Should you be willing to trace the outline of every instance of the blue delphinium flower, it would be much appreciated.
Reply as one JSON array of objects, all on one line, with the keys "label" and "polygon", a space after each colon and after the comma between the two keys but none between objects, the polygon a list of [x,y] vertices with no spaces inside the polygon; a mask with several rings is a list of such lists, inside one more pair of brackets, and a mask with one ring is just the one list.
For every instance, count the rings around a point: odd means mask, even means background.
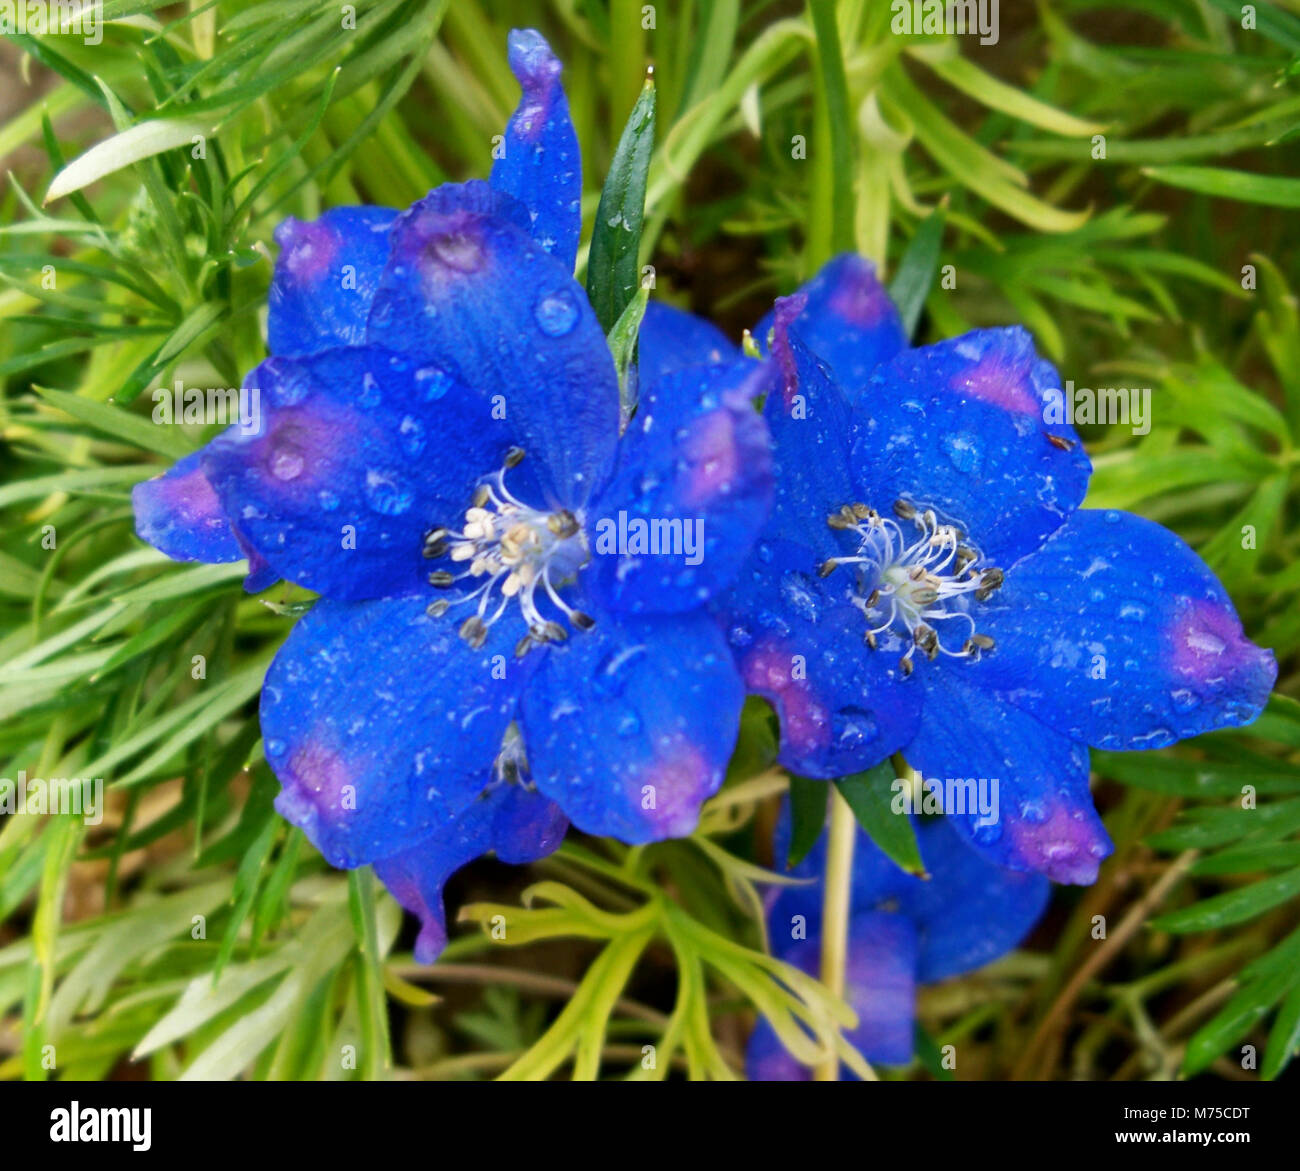
[{"label": "blue delphinium flower", "polygon": [[174,558],[215,562],[250,556],[250,589],[284,578],[322,595],[276,656],[262,691],[261,720],[266,756],[284,787],[276,805],[338,867],[372,863],[400,901],[425,919],[416,955],[432,960],[445,940],[440,890],[452,870],[490,849],[506,860],[527,861],[555,849],[567,825],[637,843],[690,832],[702,802],[719,787],[737,732],[743,689],[722,633],[702,607],[732,581],[754,540],[772,497],[770,439],[751,399],[767,390],[771,369],[741,360],[698,366],[663,359],[664,377],[643,377],[639,413],[620,441],[618,381],[609,347],[573,271],[580,224],[580,162],[556,58],[536,32],[512,33],[509,60],[524,89],[490,181],[441,186],[404,213],[374,208],[335,209],[313,223],[285,223],[270,298],[269,357],[246,381],[260,393],[261,420],[246,433],[235,427],[135,493],[138,533]]},{"label": "blue delphinium flower", "polygon": [[[940,981],[979,968],[1015,948],[1029,933],[1046,908],[1051,884],[1040,875],[1017,872],[991,864],[960,836],[945,817],[915,821],[918,846],[928,875],[924,878],[905,873],[859,830],[855,841],[846,963],[846,1000],[858,1015],[858,1025],[845,1036],[870,1063],[905,1066],[912,1060],[916,985]],[[773,954],[815,977],[820,971],[823,885],[781,887],[769,910],[768,927]],[[760,1020],[748,1044],[746,1067],[751,1080],[806,1080],[811,1071],[791,1056],[767,1020]],[[820,878],[825,868],[826,834],[790,873],[794,877]],[[788,806],[778,827],[776,850],[779,861],[787,856],[789,836]]]},{"label": "blue delphinium flower", "polygon": [[1277,674],[1273,655],[1248,641],[1224,588],[1186,543],[1157,524],[1123,511],[1080,509],[1092,468],[1071,426],[1046,421],[1060,378],[1020,328],[979,330],[935,345],[907,350],[899,317],[865,260],[841,256],[798,297],[780,302],[772,320],[782,385],[764,407],[776,450],[777,491],[769,523],[722,614],[748,689],[772,702],[781,720],[781,762],[801,775],[831,777],[869,769],[900,750],[925,779],[983,778],[999,786],[999,817],[959,810],[954,823],[1001,865],[1043,872],[1059,882],[1090,883],[1112,846],[1090,800],[1087,746],[1141,750],[1257,718]]}]

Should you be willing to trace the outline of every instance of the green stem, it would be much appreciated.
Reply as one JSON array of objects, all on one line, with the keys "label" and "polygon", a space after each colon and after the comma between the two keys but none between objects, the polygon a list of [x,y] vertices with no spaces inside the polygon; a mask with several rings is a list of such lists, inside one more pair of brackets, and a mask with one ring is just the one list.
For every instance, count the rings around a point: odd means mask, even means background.
[{"label": "green stem", "polygon": [[[844,999],[846,984],[845,974],[850,908],[853,859],[857,825],[851,808],[836,787],[832,786],[822,925],[821,979],[823,984],[838,998]],[[815,1081],[838,1081],[839,1059],[832,1054],[815,1072]]]}]

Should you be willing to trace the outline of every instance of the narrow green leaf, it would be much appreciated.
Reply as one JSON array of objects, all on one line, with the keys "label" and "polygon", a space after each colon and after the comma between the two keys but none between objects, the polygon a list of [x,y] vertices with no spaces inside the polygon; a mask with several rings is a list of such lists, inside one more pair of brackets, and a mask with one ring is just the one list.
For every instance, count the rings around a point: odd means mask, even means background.
[{"label": "narrow green leaf", "polygon": [[95,430],[122,440],[133,446],[156,452],[177,461],[191,452],[192,446],[179,428],[154,423],[122,408],[93,400],[81,395],[39,387],[34,388],[42,398]]},{"label": "narrow green leaf", "polygon": [[836,780],[835,784],[848,803],[861,827],[882,851],[908,873],[919,875],[925,874],[910,816],[895,813],[892,808],[895,769],[889,760],[870,770]]},{"label": "narrow green leaf", "polygon": [[912,337],[937,270],[946,217],[946,206],[940,205],[918,226],[889,287],[890,297],[898,308],[907,337]]},{"label": "narrow green leaf", "polygon": [[1156,929],[1180,933],[1218,929],[1249,920],[1300,894],[1300,867],[1244,887],[1215,896],[1188,907],[1157,917],[1150,925]]},{"label": "narrow green leaf", "polygon": [[804,859],[820,837],[825,827],[828,800],[830,789],[826,781],[790,775],[790,789],[791,833],[787,859],[774,858],[773,865],[775,869],[792,868]]},{"label": "narrow green leaf", "polygon": [[648,289],[643,285],[627,304],[608,336],[608,343],[615,362],[619,382],[621,427],[625,429],[636,410],[639,389],[635,379],[628,376],[635,361],[639,329],[648,304]]},{"label": "narrow green leaf", "polygon": [[1218,168],[1174,165],[1170,166],[1143,168],[1143,173],[1156,181],[1203,194],[1245,202],[1288,208],[1300,208],[1300,179],[1287,177],[1269,176]]},{"label": "narrow green leaf", "polygon": [[656,92],[653,75],[649,73],[616,150],[599,202],[588,261],[587,286],[590,300],[602,329],[610,334],[635,295],[640,282],[639,251],[644,219],[647,178],[654,141]]},{"label": "narrow green leaf", "polygon": [[196,136],[208,136],[214,128],[208,123],[190,119],[158,119],[137,123],[91,148],[61,170],[53,179],[44,199],[45,204],[79,190],[100,179],[132,164],[177,147],[190,144]]}]

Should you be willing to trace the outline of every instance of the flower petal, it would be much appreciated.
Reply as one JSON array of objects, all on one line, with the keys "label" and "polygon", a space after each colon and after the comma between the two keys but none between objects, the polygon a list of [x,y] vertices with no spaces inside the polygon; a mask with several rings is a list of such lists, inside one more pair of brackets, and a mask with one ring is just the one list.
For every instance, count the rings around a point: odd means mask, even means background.
[{"label": "flower petal", "polygon": [[900,497],[935,511],[964,530],[971,542],[993,563],[1004,567],[1038,547],[1081,504],[1092,467],[1070,425],[1044,422],[1051,391],[1062,386],[1054,368],[1036,355],[1030,335],[1020,328],[978,330],[953,340],[905,352],[875,370],[853,423],[853,459],[865,502],[885,514]]},{"label": "flower petal", "polygon": [[[862,397],[873,369],[907,348],[908,340],[897,310],[876,277],[873,264],[861,256],[845,253],[830,260],[812,280],[798,291],[807,300],[794,325],[814,354],[829,366],[851,402],[857,403]],[[775,323],[775,309],[763,319],[753,333],[763,353],[767,352],[769,334]]]},{"label": "flower petal", "polygon": [[779,392],[768,395],[763,412],[773,438],[776,490],[771,519],[764,533],[806,545],[815,551],[815,565],[834,555],[852,551],[827,524],[828,517],[853,500],[857,484],[850,465],[850,410],[842,390],[827,367],[808,348],[801,333],[791,326],[802,317],[803,296],[778,300],[774,326],[773,354],[780,372]]},{"label": "flower petal", "polygon": [[575,825],[586,832],[638,843],[689,834],[696,824],[701,803],[719,789],[737,734],[743,693],[719,628],[703,613],[638,618],[596,611],[594,628],[550,649],[524,692],[520,718],[529,765],[540,791],[560,804]]},{"label": "flower petal", "polygon": [[408,851],[375,863],[375,871],[397,901],[423,921],[414,951],[418,963],[434,963],[448,941],[442,887],[454,872],[485,853],[494,852],[503,861],[521,865],[551,854],[562,842],[568,823],[557,806],[536,792],[515,784],[497,783],[459,814],[439,826],[437,833]]},{"label": "flower petal", "polygon": [[239,518],[241,534],[279,575],[331,598],[347,600],[427,592],[428,563],[422,555],[424,533],[439,525],[458,527],[478,479],[499,469],[513,439],[507,422],[494,420],[491,402],[438,368],[370,347],[331,350],[301,360],[270,358],[248,377],[261,400],[258,427],[245,434],[234,428],[210,445],[204,468],[230,514]]},{"label": "flower petal", "polygon": [[764,697],[776,708],[781,728],[780,762],[790,770],[811,777],[832,778],[872,767],[908,743],[917,731],[923,693],[917,681],[902,679],[896,657],[871,652],[863,645],[864,617],[849,600],[850,580],[842,573],[822,580],[816,573],[816,555],[804,546],[782,540],[760,541],[758,551],[721,607],[732,649],[747,691]]},{"label": "flower petal", "polygon": [[594,552],[587,583],[607,607],[634,612],[676,612],[700,606],[733,582],[766,519],[772,493],[772,459],[767,428],[751,402],[764,389],[770,369],[747,359],[724,366],[695,366],[671,373],[644,396],[620,447],[620,464],[614,479],[593,505],[587,523]]},{"label": "flower petal", "polygon": [[203,471],[202,462],[207,449],[201,449],[184,457],[159,477],[136,484],[132,490],[136,532],[139,537],[174,560],[219,563],[236,561],[245,557],[215,489]]},{"label": "flower petal", "polygon": [[917,974],[921,982],[936,981],[976,969],[1013,950],[1034,927],[1047,905],[1051,885],[1041,874],[1019,872],[993,864],[952,826],[947,818],[936,818],[916,823],[919,850],[929,876],[927,881],[905,874],[901,892],[893,893],[900,912],[918,925],[920,943]]},{"label": "flower petal", "polygon": [[517,705],[518,694],[533,665],[513,659],[511,637],[495,626],[482,649],[472,650],[450,623],[426,617],[423,597],[355,603],[320,601],[295,627],[270,668],[262,694],[261,721],[267,760],[283,785],[276,809],[306,834],[334,866],[353,867],[404,852],[429,838],[447,818],[461,813],[484,789]]},{"label": "flower petal", "polygon": [[1041,872],[1057,883],[1089,884],[1095,881],[1100,861],[1112,851],[1112,844],[1094,808],[1088,786],[1089,766],[1087,749],[979,687],[978,663],[950,663],[941,659],[928,665],[925,706],[915,741],[905,749],[906,760],[928,780],[986,780],[997,807],[984,816],[977,810],[949,814],[953,825],[983,852],[988,861],[1017,870]]},{"label": "flower petal", "polygon": [[617,442],[619,409],[617,377],[608,345],[585,295],[566,268],[526,235],[528,214],[517,201],[480,183],[441,186],[399,218],[393,232],[393,255],[372,308],[369,341],[458,373],[462,381],[491,397],[497,412],[509,420],[518,440],[544,474],[544,486],[556,503],[576,510],[609,480]]},{"label": "flower petal", "polygon": [[269,292],[267,330],[270,353],[285,356],[308,355],[339,346],[363,344],[370,308],[389,254],[389,232],[399,212],[384,207],[363,206],[333,208],[313,222],[288,218],[276,229],[275,238],[280,248]]},{"label": "flower petal", "polygon": [[998,643],[979,669],[1006,699],[1068,736],[1107,749],[1154,748],[1216,728],[1249,724],[1259,715],[1277,677],[1274,654],[1248,641],[1231,602],[1213,573],[1181,539],[1158,524],[1125,512],[1084,510],[1076,513],[1039,551],[1014,567],[979,623]]},{"label": "flower petal", "polygon": [[739,350],[720,330],[707,320],[659,301],[651,300],[647,305],[638,335],[637,354],[639,385],[650,390],[661,377],[688,366],[730,364],[739,354]]},{"label": "flower petal", "polygon": [[512,30],[507,41],[510,67],[523,88],[522,97],[506,128],[504,154],[493,163],[491,186],[518,199],[532,212],[532,237],[571,273],[574,269],[581,227],[581,160],[578,141],[561,81],[562,66],[546,41],[535,29]]},{"label": "flower petal", "polygon": [[[915,928],[904,916],[885,912],[854,912],[850,920],[845,969],[845,999],[858,1015],[858,1025],[843,1034],[869,1062],[884,1065],[909,1065],[913,1051],[918,941]],[[809,1072],[801,1064],[778,1060],[771,1039],[760,1035],[747,1052],[747,1073],[751,1080],[808,1080]],[[812,938],[793,943],[779,940],[785,924],[773,921],[771,927],[773,953],[811,976],[820,976],[821,940]]]}]

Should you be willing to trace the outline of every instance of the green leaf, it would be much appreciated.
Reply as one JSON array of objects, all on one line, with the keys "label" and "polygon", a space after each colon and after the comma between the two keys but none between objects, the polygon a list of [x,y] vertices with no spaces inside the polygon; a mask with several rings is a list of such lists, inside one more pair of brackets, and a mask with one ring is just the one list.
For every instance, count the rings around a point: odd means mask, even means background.
[{"label": "green leaf", "polygon": [[820,837],[825,827],[828,801],[830,789],[826,781],[800,777],[791,774],[789,784],[791,823],[791,836],[787,859],[773,858],[774,868],[792,868],[805,858]]},{"label": "green leaf", "polygon": [[906,336],[911,338],[914,333],[937,270],[946,217],[945,206],[940,205],[918,226],[889,287],[889,296],[898,308]]},{"label": "green leaf", "polygon": [[122,408],[99,402],[81,395],[38,387],[33,387],[43,399],[96,430],[120,439],[133,446],[156,452],[173,460],[179,460],[193,450],[180,429],[167,425],[156,424]]},{"label": "green leaf", "polygon": [[[829,150],[814,150],[815,186],[824,188],[829,178],[829,237],[826,241],[830,251],[824,256],[819,254],[822,249],[810,246],[808,261],[818,267],[831,255],[855,249],[855,206],[853,186],[856,135],[849,108],[848,86],[838,28],[837,6],[834,0],[807,0],[815,37],[817,73],[820,80],[818,122],[824,122],[829,138]],[[815,219],[823,209],[828,199],[815,191],[809,205]]]},{"label": "green leaf", "polygon": [[1218,168],[1173,165],[1169,166],[1144,168],[1142,173],[1159,182],[1203,194],[1245,202],[1288,208],[1300,208],[1300,179],[1285,177],[1269,176]]},{"label": "green leaf", "polygon": [[1258,1023],[1278,1000],[1300,984],[1300,931],[1296,931],[1271,952],[1251,964],[1241,973],[1243,984],[1219,1013],[1194,1034],[1184,1054],[1182,1072],[1189,1077],[1203,1070],[1230,1046]]},{"label": "green leaf", "polygon": [[629,372],[635,360],[640,326],[648,304],[649,291],[644,285],[628,303],[608,336],[608,342],[618,375],[620,403],[620,423],[624,430],[636,411],[638,398],[638,387],[634,379],[629,378]]},{"label": "green leaf", "polygon": [[1219,929],[1249,920],[1300,894],[1300,867],[1236,890],[1230,891],[1202,901],[1192,906],[1157,917],[1150,923],[1154,929],[1181,933]]},{"label": "green leaf", "polygon": [[1263,1080],[1273,1080],[1284,1070],[1300,1046],[1300,984],[1290,991],[1277,1015],[1266,1046],[1265,1058],[1260,1071]]},{"label": "green leaf", "polygon": [[188,119],[153,119],[133,125],[91,148],[61,170],[53,179],[44,199],[45,204],[79,190],[104,177],[133,164],[168,150],[190,144],[196,136],[208,136],[214,131],[211,123]]},{"label": "green leaf", "polygon": [[892,808],[895,768],[889,760],[870,770],[834,781],[852,810],[859,824],[877,846],[906,872],[923,876],[925,869],[918,848],[910,815],[895,813]]},{"label": "green leaf", "polygon": [[639,251],[644,219],[647,178],[654,141],[656,92],[653,76],[648,75],[619,142],[599,202],[588,261],[587,286],[590,300],[603,331],[610,334],[635,296],[640,282]]}]

